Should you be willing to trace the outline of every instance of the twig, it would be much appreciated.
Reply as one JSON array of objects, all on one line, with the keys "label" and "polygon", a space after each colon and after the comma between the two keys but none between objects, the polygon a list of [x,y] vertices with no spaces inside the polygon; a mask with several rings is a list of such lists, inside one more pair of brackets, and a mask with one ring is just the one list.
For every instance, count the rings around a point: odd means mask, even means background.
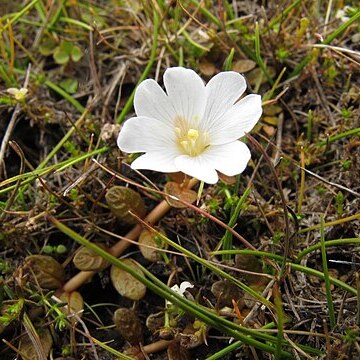
[{"label": "twig", "polygon": [[[99,360],[99,359],[95,346],[94,342],[92,341],[92,337],[87,327],[84,322],[80,317],[81,312],[77,312],[70,306],[70,302],[63,306],[69,313],[68,318],[73,317],[81,324],[84,330],[84,334],[88,339],[93,350],[94,359]],[[63,301],[55,296],[50,297],[56,302],[59,304],[63,303]]]},{"label": "twig", "polygon": [[[160,194],[166,198],[170,198],[181,203],[191,209],[207,218],[212,221],[216,223],[228,231],[244,244],[248,248],[255,250],[255,247],[251,244],[243,237],[232,228],[214,216],[194,205],[177,197],[158,190],[152,189],[152,192]],[[100,167],[106,171],[120,180],[124,181],[137,187],[144,190],[149,191],[147,187],[139,184],[129,179],[118,174],[102,164],[101,164],[94,159],[92,160]],[[190,184],[191,183],[194,179],[190,180]],[[253,180],[251,179],[249,183]],[[198,183],[198,180],[195,181]],[[189,184],[186,186],[190,186]]]},{"label": "twig", "polygon": [[284,259],[282,265],[280,276],[280,278],[285,274],[285,270],[287,258],[289,254],[290,248],[290,227],[288,214],[288,210],[282,186],[280,181],[278,177],[274,166],[269,156],[266,152],[261,146],[256,139],[249,134],[246,134],[246,136],[255,147],[261,152],[269,166],[274,178],[274,180],[278,189],[282,204],[284,213],[285,231]]},{"label": "twig", "polygon": [[94,43],[93,34],[93,30],[89,31],[89,64],[91,75],[94,81],[95,98],[98,100],[100,98],[104,103],[103,93],[101,87],[100,81],[95,62]]},{"label": "twig", "polygon": [[327,9],[325,18],[325,22],[323,30],[326,35],[327,29],[327,27],[329,20],[331,12],[332,4],[332,2],[334,1],[330,0],[329,1]]},{"label": "twig", "polygon": [[[15,185],[15,187],[8,200],[5,207],[0,215],[0,223],[4,218],[8,210],[9,210],[15,199],[21,182],[21,179],[19,178]],[[19,175],[23,175],[25,166],[24,163],[24,158],[25,158],[24,154],[22,150],[16,142],[10,141],[9,143],[10,145],[20,158],[20,166]]]},{"label": "twig", "polygon": [[329,117],[329,119],[332,125],[334,126],[335,124],[336,123],[330,108],[328,104],[327,100],[322,87],[319,80],[317,75],[314,69],[311,72],[312,76],[316,86],[324,109]]},{"label": "twig", "polygon": [[273,162],[275,164],[277,164],[280,158],[280,154],[282,146],[282,140],[283,126],[283,122],[284,116],[281,112],[278,118],[277,128],[276,139],[276,144],[274,157]]},{"label": "twig", "polygon": [[[104,102],[101,118],[104,122],[106,111],[107,113],[110,103],[113,98],[112,99],[113,92],[114,92],[117,85],[119,84],[119,90],[120,96],[121,98],[121,93],[122,83],[125,76],[126,66],[127,68],[127,64],[128,63],[124,62],[117,68],[114,77],[110,80],[107,91],[104,92],[106,92],[106,96]],[[115,104],[118,105],[118,102]],[[115,111],[116,115],[117,111]]]},{"label": "twig", "polygon": [[315,48],[323,48],[328,49],[339,52],[344,53],[345,53],[359,57],[360,57],[360,52],[346,48],[335,46],[323,44],[313,44],[311,45],[305,45],[307,46]]},{"label": "twig", "polygon": [[[15,127],[17,118],[19,114],[21,111],[21,106],[18,102],[17,104],[11,118],[5,133],[1,144],[0,153],[0,176],[2,171],[1,172],[3,166],[4,169],[4,173],[5,171],[4,160],[7,146],[9,142],[10,137]],[[26,76],[24,82],[23,88],[27,88],[29,81],[30,78],[31,64],[29,64],[27,69]]]},{"label": "twig", "polygon": [[327,184],[348,192],[357,197],[360,197],[360,193],[354,191],[342,185],[331,182],[327,180],[313,172],[305,168],[294,163],[294,165],[303,171],[307,173],[321,181]]}]

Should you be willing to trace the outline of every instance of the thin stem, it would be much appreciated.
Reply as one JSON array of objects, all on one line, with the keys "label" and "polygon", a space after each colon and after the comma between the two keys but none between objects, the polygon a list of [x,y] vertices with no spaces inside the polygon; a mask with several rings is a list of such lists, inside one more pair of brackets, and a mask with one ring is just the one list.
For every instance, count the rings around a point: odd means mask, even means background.
[{"label": "thin stem", "polygon": [[[261,350],[273,353],[274,347],[253,338],[252,336],[271,342],[276,340],[273,336],[240,326],[220,317],[215,313],[205,307],[184,298],[180,295],[170,289],[167,285],[163,283],[145,268],[139,265],[146,277],[127,265],[103,249],[92,243],[56,219],[49,215],[48,218],[54,226],[80,244],[93,251],[98,255],[102,257],[109,263],[122,269],[144,284],[149,289],[180,308],[210,325],[244,342]],[[291,354],[284,351],[280,354],[286,358],[292,358]]]},{"label": "thin stem", "polygon": [[154,30],[153,35],[153,41],[150,55],[148,63],[140,77],[134,89],[128,99],[123,109],[119,115],[116,121],[117,123],[121,123],[124,121],[127,114],[133,105],[133,102],[137,86],[146,78],[152,67],[154,63],[156,55],[157,50],[158,36],[160,24],[159,17],[155,9],[153,12],[153,22],[154,22],[153,26]]},{"label": "thin stem", "polygon": [[325,284],[325,288],[328,307],[328,309],[330,324],[331,329],[334,329],[336,322],[335,318],[334,307],[331,294],[331,283],[329,277],[329,272],[327,264],[327,259],[325,243],[324,224],[324,219],[323,214],[321,214],[320,229],[320,236],[321,248],[322,262]]},{"label": "thin stem", "polygon": [[[324,246],[326,247],[347,245],[348,244],[360,244],[360,238],[347,238],[345,239],[339,239],[324,241]],[[296,258],[296,262],[298,262],[304,257],[310,253],[315,251],[321,248],[321,243],[310,246],[299,253]]]},{"label": "thin stem", "polygon": [[[230,254],[239,254],[252,255],[260,257],[266,257],[275,260],[279,262],[283,262],[285,258],[279,255],[261,251],[247,250],[228,250],[226,251],[217,251],[210,253],[213,255],[221,255],[226,252]],[[302,272],[311,275],[318,277],[324,280],[324,274],[317,270],[297,264],[287,261],[285,266],[290,266],[293,270]],[[335,285],[347,291],[356,296],[358,291],[356,289],[337,279],[329,276],[330,282]]]},{"label": "thin stem", "polygon": [[[346,223],[346,222],[355,220],[360,219],[360,211],[358,214],[352,215],[348,217],[324,223],[324,227],[328,227],[340,224]],[[319,224],[303,229],[299,230],[298,233],[305,233],[311,231],[320,229],[321,225]]]},{"label": "thin stem", "polygon": [[[141,225],[137,225],[125,235],[122,240],[119,241],[113,246],[109,249],[109,253],[118,258],[132,243],[126,240],[128,239],[136,241],[138,238],[142,230],[143,229]],[[66,292],[70,292],[74,291],[93,276],[97,272],[93,271],[81,271],[74,276],[64,285],[63,290]],[[148,224],[154,225],[156,223],[172,208],[167,201],[163,200],[145,217],[144,221]],[[189,183],[187,188],[191,189],[193,187],[199,182],[193,178]]]},{"label": "thin stem", "polygon": [[351,135],[356,135],[360,133],[360,127],[359,127],[341,133],[330,137],[316,144],[316,145],[320,147],[336,141]]}]

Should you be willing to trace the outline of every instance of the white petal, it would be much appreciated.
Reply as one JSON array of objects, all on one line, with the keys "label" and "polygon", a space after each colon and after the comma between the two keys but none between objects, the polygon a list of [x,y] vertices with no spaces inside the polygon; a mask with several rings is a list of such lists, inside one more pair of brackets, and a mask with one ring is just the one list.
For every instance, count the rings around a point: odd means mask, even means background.
[{"label": "white petal", "polygon": [[13,95],[17,94],[20,90],[17,88],[9,88],[6,90],[9,94]]},{"label": "white petal", "polygon": [[209,139],[211,144],[218,145],[231,142],[243,136],[253,128],[258,121],[262,113],[261,96],[253,94],[255,95],[248,95],[230,108],[225,114],[216,120],[208,130]]},{"label": "white petal", "polygon": [[235,141],[227,144],[214,146],[210,146],[202,155],[203,159],[204,157],[208,163],[213,165],[215,169],[228,176],[233,176],[242,173],[245,169],[251,157],[251,153],[246,144],[240,141]]},{"label": "white petal", "polygon": [[172,148],[176,147],[175,136],[175,132],[173,128],[165,124],[159,120],[145,117],[135,117],[126,121],[123,126],[118,137],[117,142],[118,145],[121,150],[129,153],[155,151],[163,150],[165,152]]},{"label": "white petal", "polygon": [[175,160],[175,164],[178,168],[178,170],[183,172],[186,174],[196,178],[201,181],[203,181],[210,184],[214,184],[218,181],[218,177],[217,173],[213,164],[209,163],[207,159],[202,156],[204,154],[194,157],[184,155],[178,156]]},{"label": "white petal", "polygon": [[162,89],[157,82],[151,79],[147,79],[140,84],[135,91],[134,104],[135,111],[138,116],[144,116],[154,118],[161,121],[165,123],[172,123],[172,121],[176,115],[168,97]]},{"label": "white petal", "polygon": [[170,152],[167,150],[163,150],[165,151],[150,152],[143,155],[136,159],[130,166],[134,169],[141,169],[152,170],[162,172],[175,172],[179,171],[175,163],[175,159],[179,154],[175,152]]},{"label": "white petal", "polygon": [[227,72],[222,72],[213,77],[206,86],[206,91],[207,101],[206,108],[203,120],[203,130],[205,131],[212,126],[212,124],[231,108],[231,107],[240,97],[246,89],[246,79],[237,72],[229,71]]},{"label": "white petal", "polygon": [[164,74],[164,82],[167,94],[174,112],[178,116],[183,117],[189,122],[191,127],[193,127],[191,123],[199,121],[203,115],[206,103],[205,86],[202,80],[193,70],[180,67],[173,67],[166,70]]},{"label": "white petal", "polygon": [[171,289],[172,290],[177,293],[180,294],[180,289],[178,285],[176,284],[172,286]]},{"label": "white petal", "polygon": [[179,290],[181,295],[183,295],[187,288],[193,288],[194,286],[194,285],[187,281],[185,281],[180,284],[180,288]]}]

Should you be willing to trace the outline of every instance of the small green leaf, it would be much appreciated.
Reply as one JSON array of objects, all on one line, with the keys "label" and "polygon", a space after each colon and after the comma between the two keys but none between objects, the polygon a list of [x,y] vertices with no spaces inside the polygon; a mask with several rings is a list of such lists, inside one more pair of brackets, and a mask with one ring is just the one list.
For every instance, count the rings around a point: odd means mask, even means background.
[{"label": "small green leaf", "polygon": [[69,54],[61,47],[57,47],[54,52],[53,56],[56,63],[60,65],[63,65],[69,62],[70,58]]},{"label": "small green leaf", "polygon": [[77,93],[76,92],[78,88],[78,82],[76,79],[69,78],[62,80],[59,85],[68,93],[71,94]]},{"label": "small green leaf", "polygon": [[39,53],[45,56],[48,56],[54,53],[55,50],[57,46],[57,42],[53,38],[49,37],[45,37],[39,47]]},{"label": "small green leaf", "polygon": [[71,52],[71,59],[75,62],[77,62],[82,58],[83,54],[81,48],[77,46],[73,46]]},{"label": "small green leaf", "polygon": [[74,46],[71,42],[67,41],[62,41],[60,45],[61,49],[69,55],[70,55]]}]

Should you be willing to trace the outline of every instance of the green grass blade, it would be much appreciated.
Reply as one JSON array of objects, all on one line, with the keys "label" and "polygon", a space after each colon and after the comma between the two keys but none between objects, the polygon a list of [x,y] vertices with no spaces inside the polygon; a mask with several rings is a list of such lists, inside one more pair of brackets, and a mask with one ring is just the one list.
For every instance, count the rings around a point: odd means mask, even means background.
[{"label": "green grass blade", "polygon": [[276,283],[273,289],[274,299],[274,300],[276,312],[277,324],[277,330],[278,328],[276,347],[275,356],[275,360],[280,360],[281,358],[282,348],[284,337],[284,316],[283,307],[281,299],[281,295],[277,284]]},{"label": "green grass blade", "polygon": [[321,250],[323,271],[325,283],[326,297],[327,299],[328,309],[330,324],[331,329],[334,329],[336,322],[334,310],[334,307],[331,294],[331,283],[329,277],[329,273],[327,263],[327,259],[325,243],[324,226],[324,218],[322,214],[320,224],[321,224],[320,233]]},{"label": "green grass blade", "polygon": [[256,22],[255,29],[255,51],[256,61],[258,65],[259,65],[263,73],[266,77],[270,84],[273,85],[274,83],[273,79],[270,76],[267,70],[266,65],[263,60],[261,56],[260,45],[260,35],[259,26],[258,22]]},{"label": "green grass blade", "polygon": [[320,147],[336,141],[346,137],[359,134],[360,136],[360,127],[358,127],[341,133],[330,137],[327,139],[316,144],[316,145]]},{"label": "green grass blade", "polygon": [[11,25],[14,23],[28,12],[34,6],[40,1],[38,0],[34,0],[27,5],[20,11],[14,15],[11,19],[2,29],[0,27],[0,36],[2,32],[2,31],[8,28],[9,24]]},{"label": "green grass blade", "polygon": [[[338,28],[334,31],[328,36],[327,36],[323,42],[323,44],[328,45],[336,38],[340,35],[352,24],[360,19],[360,11],[357,11],[348,21],[344,23]],[[312,56],[311,53],[307,55],[303,58],[303,59],[295,68],[288,77],[288,79],[298,76],[305,67],[309,62],[310,61]]]},{"label": "green grass blade", "polygon": [[[21,180],[20,187],[28,184],[32,182],[38,178],[54,171],[62,171],[69,167],[74,165],[77,163],[102,153],[108,151],[108,147],[103,147],[88,153],[82,154],[76,157],[71,158],[59,163],[49,166],[45,168],[37,168],[36,170],[26,173],[14,176],[14,177],[7,179],[0,183],[0,187],[5,186],[14,182]],[[0,195],[5,194],[14,189],[17,185],[12,185],[1,190],[0,191]]]},{"label": "green grass blade", "polygon": [[[324,241],[324,246],[326,247],[337,246],[341,246],[349,244],[360,244],[360,238],[347,238],[343,239],[339,239]],[[308,247],[299,253],[296,258],[296,262],[298,262],[304,257],[310,253],[315,251],[321,248],[322,244],[320,243]]]},{"label": "green grass blade", "polygon": [[[130,274],[145,285],[152,291],[187,312],[203,321],[209,325],[216,328],[245,343],[267,352],[274,353],[274,347],[253,338],[252,336],[268,341],[273,342],[276,340],[273,336],[240,326],[217,315],[217,314],[202,306],[184,298],[173,291],[143,267],[139,265],[146,277],[144,277],[136,271],[108,253],[103,249],[92,243],[71,229],[61,222],[51,216],[47,217],[55,227],[68,236],[80,244],[91,250],[103,258],[111,264],[117,266]],[[284,351],[281,353],[284,358],[293,358],[290,353]]]},{"label": "green grass blade", "polygon": [[[282,262],[285,260],[282,256],[262,251],[248,250],[229,250],[225,251],[221,250],[222,251],[215,251],[210,254],[217,255],[221,255],[226,252],[232,254],[245,254],[252,255],[260,257],[265,257],[276,260],[278,262]],[[324,274],[317,270],[304,266],[287,261],[285,265],[289,266],[296,271],[302,272],[306,274],[312,275],[324,280]],[[357,290],[349,285],[333,277],[329,276],[329,279],[331,283],[347,291],[356,296],[357,294]]]},{"label": "green grass blade", "polygon": [[[229,221],[228,226],[232,228],[233,227],[235,226],[236,222],[238,219],[242,208],[251,191],[251,186],[244,191],[244,193],[238,201]],[[232,247],[232,243],[233,237],[231,233],[227,230],[226,230],[225,234],[221,240],[223,250],[230,250]],[[223,260],[230,260],[230,257],[231,258],[229,254],[224,254],[223,256]]]}]

